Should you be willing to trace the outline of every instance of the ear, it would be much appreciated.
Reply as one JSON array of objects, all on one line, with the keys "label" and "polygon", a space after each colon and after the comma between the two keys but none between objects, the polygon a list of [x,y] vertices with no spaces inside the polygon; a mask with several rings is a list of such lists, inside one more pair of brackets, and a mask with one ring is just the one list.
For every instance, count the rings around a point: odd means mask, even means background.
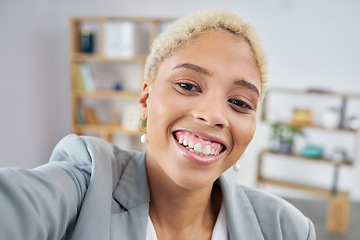
[{"label": "ear", "polygon": [[147,114],[148,104],[148,100],[151,89],[151,88],[148,82],[144,81],[142,84],[142,90],[140,95],[139,104],[140,111],[141,115],[144,120],[147,120]]}]

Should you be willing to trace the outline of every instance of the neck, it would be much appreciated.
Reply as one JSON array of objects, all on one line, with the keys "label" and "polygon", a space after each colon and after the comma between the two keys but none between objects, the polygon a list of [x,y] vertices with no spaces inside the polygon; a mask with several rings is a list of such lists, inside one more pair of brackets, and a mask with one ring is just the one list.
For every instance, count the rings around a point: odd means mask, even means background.
[{"label": "neck", "polygon": [[213,185],[197,190],[191,190],[180,187],[169,178],[162,172],[160,175],[158,171],[153,171],[151,164],[147,162],[149,186],[151,194],[151,198],[149,210],[149,214],[155,228],[159,240],[161,235],[166,239],[182,239],[178,236],[187,235],[184,239],[188,238],[192,233],[203,234],[200,236],[208,235],[211,237],[212,231],[216,221],[220,209],[222,198],[220,190],[217,185]]}]

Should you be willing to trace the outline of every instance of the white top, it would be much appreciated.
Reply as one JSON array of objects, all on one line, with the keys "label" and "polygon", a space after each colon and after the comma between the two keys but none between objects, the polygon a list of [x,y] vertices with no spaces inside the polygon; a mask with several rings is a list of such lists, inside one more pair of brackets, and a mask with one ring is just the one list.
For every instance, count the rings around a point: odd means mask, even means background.
[{"label": "white top", "polygon": [[[224,205],[222,202],[221,208],[216,221],[213,231],[211,240],[229,240],[229,236],[227,228],[227,224]],[[155,230],[152,222],[150,216],[148,216],[147,231],[146,236],[146,240],[157,240],[157,238]]]}]

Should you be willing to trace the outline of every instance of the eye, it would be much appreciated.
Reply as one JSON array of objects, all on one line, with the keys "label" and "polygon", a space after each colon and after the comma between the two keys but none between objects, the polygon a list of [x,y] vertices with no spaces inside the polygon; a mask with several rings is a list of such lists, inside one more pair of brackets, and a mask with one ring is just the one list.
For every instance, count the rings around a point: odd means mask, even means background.
[{"label": "eye", "polygon": [[181,83],[176,83],[176,86],[182,91],[195,92],[199,92],[200,94],[201,90],[200,87],[196,86],[195,84],[180,82]]},{"label": "eye", "polygon": [[229,99],[228,102],[232,104],[235,109],[235,110],[240,111],[245,111],[254,110],[254,108],[250,105],[248,104],[244,101],[237,99]]}]

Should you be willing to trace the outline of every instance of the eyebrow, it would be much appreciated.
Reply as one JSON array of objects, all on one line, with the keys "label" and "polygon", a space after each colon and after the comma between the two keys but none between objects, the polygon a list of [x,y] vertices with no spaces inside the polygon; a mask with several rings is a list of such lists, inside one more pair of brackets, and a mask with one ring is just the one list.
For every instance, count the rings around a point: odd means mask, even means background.
[{"label": "eyebrow", "polygon": [[189,63],[182,63],[184,64],[180,64],[174,67],[173,70],[175,69],[184,68],[190,69],[202,74],[206,75],[207,76],[211,76],[212,74],[206,69],[197,65]]},{"label": "eyebrow", "polygon": [[[207,76],[211,76],[212,74],[206,69],[197,65],[189,63],[184,63],[182,64],[176,65],[173,69],[185,68],[193,70],[199,73],[203,74]],[[258,96],[260,96],[260,93],[258,88],[253,84],[247,81],[243,80],[236,80],[233,84],[243,86],[253,91]]]},{"label": "eyebrow", "polygon": [[253,84],[247,81],[243,80],[237,80],[233,83],[236,85],[244,86],[245,87],[251,90],[257,94],[257,96],[260,96],[260,93],[257,87]]}]

